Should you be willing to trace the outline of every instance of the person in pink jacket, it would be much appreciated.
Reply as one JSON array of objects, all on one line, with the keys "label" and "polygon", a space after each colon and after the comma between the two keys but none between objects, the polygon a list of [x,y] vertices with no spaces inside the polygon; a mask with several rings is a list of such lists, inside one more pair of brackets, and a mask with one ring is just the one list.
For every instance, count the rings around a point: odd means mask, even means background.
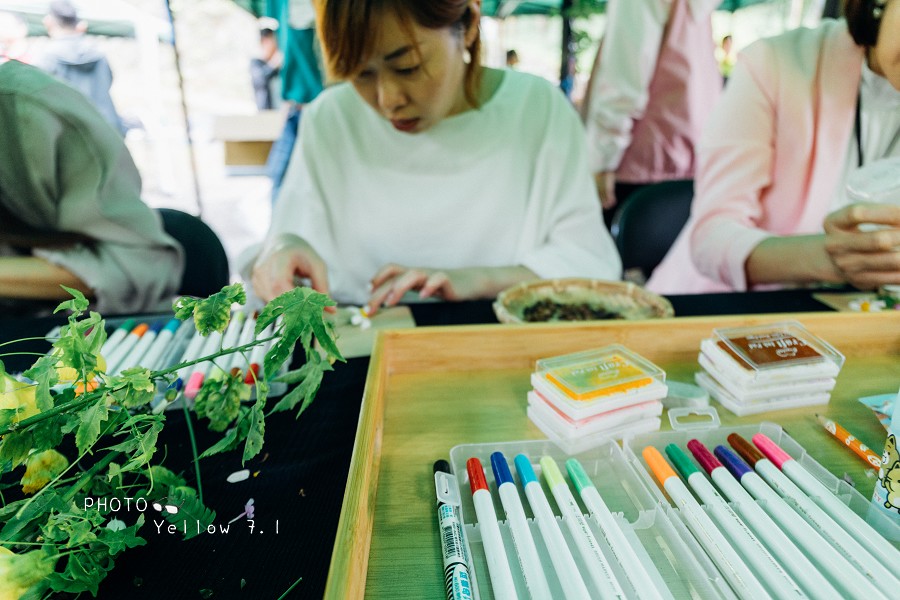
[{"label": "person in pink jacket", "polygon": [[850,202],[844,186],[849,173],[864,163],[900,154],[900,0],[846,0],[845,19],[825,21],[816,29],[798,29],[753,44],[742,52],[725,92],[701,138],[692,215],[665,259],[653,274],[646,287],[662,294],[695,293],[826,283],[848,283],[863,290],[900,281],[900,206]]},{"label": "person in pink jacket", "polygon": [[611,223],[614,214],[638,188],[657,182],[694,178],[695,171],[695,146],[710,110],[720,95],[722,80],[716,60],[711,15],[722,0],[610,0],[606,9],[607,25],[594,65],[582,109],[589,146],[589,157],[607,225]]}]

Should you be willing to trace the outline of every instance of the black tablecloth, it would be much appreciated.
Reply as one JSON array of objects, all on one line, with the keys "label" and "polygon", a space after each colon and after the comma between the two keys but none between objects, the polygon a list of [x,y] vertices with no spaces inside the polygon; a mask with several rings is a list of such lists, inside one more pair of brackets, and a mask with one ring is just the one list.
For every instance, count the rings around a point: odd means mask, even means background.
[{"label": "black tablecloth", "polygon": [[[360,358],[339,365],[327,375],[315,401],[299,420],[282,412],[267,419],[265,447],[260,455],[242,467],[239,452],[216,456],[201,461],[204,500],[216,513],[215,527],[223,526],[242,513],[244,505],[252,497],[255,509],[253,533],[245,519],[234,521],[226,533],[205,534],[187,541],[156,526],[162,518],[151,508],[142,532],[148,545],[125,552],[100,588],[100,599],[227,599],[231,598],[276,599],[300,579],[287,598],[319,598],[323,595],[355,434],[369,360]],[[806,291],[781,291],[744,294],[721,294],[669,297],[678,316],[828,310]],[[488,301],[412,305],[413,315],[418,325],[444,325],[497,322]],[[166,467],[182,474],[192,486],[195,482],[183,413],[169,412],[165,429],[160,436],[157,455]],[[63,318],[20,320],[0,319],[0,334],[5,341],[26,335],[42,335]],[[201,449],[211,446],[220,436],[195,425]],[[34,357],[11,356],[4,359],[10,372],[31,363]],[[254,476],[240,483],[226,483],[227,475],[246,467]],[[32,341],[27,349],[43,352],[47,345]]]}]

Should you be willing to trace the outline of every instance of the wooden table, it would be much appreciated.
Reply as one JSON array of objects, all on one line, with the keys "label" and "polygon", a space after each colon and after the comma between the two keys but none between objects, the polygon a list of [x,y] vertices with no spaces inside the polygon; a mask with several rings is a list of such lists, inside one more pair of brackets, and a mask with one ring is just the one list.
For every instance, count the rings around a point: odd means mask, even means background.
[{"label": "wooden table", "polygon": [[880,450],[886,434],[872,412],[857,401],[858,397],[896,390],[900,379],[900,312],[866,314],[808,313],[800,314],[685,318],[651,321],[445,327],[382,332],[370,365],[350,471],[326,591],[327,598],[440,598],[443,591],[432,473],[433,461],[447,456],[456,444],[544,438],[524,413],[535,359],[621,343],[664,368],[671,380],[692,381],[700,343],[716,327],[740,326],[794,319],[835,346],[847,359],[829,405],[737,417],[714,402],[724,426],[775,421],[837,477],[850,476],[863,496],[870,496],[874,483],[864,462],[832,439],[813,418],[815,411],[833,417],[871,446]]}]

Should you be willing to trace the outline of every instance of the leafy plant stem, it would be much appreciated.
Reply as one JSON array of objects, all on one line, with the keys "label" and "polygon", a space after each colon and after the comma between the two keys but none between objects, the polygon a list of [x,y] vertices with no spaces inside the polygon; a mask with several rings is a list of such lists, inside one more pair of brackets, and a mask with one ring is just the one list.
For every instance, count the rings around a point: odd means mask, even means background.
[{"label": "leafy plant stem", "polygon": [[183,398],[182,407],[184,414],[191,447],[192,459],[195,470],[198,498],[201,504],[203,503],[203,493],[199,460],[199,455],[194,431],[190,413],[187,407],[187,403],[185,398]]},{"label": "leafy plant stem", "polygon": [[57,415],[70,411],[75,411],[94,402],[100,393],[87,393],[77,398],[65,403],[57,405],[47,410],[22,420],[16,424],[10,425],[0,431],[0,437],[17,430],[22,429],[41,422]]},{"label": "leafy plant stem", "polygon": [[[93,445],[86,449],[76,460],[69,464],[66,468],[34,494],[24,505],[18,512],[17,516],[22,514],[28,507],[33,502],[45,491],[50,489],[70,470],[82,460],[85,456],[91,452]],[[71,500],[74,496],[95,473],[95,468],[105,462],[107,466],[119,453],[117,452],[110,452],[93,467],[83,474],[63,497],[65,501]],[[113,428],[114,422],[110,422],[107,426],[104,434]]]},{"label": "leafy plant stem", "polygon": [[279,596],[278,600],[284,600],[297,585],[302,581],[302,577],[300,577],[280,596]]},{"label": "leafy plant stem", "polygon": [[194,360],[180,363],[174,366],[163,370],[151,372],[151,378],[157,378],[182,370],[182,369],[196,364],[213,360],[220,357],[251,349],[258,345],[266,343],[279,337],[277,334],[267,338],[259,339],[241,346],[224,349],[210,355],[198,358]]},{"label": "leafy plant stem", "polygon": [[62,497],[67,502],[73,499],[76,494],[99,472],[109,466],[121,453],[114,451],[110,451],[103,458],[82,474],[79,478]]},{"label": "leafy plant stem", "polygon": [[33,337],[29,337],[19,338],[0,343],[0,347],[27,341],[35,341],[39,340],[44,341],[47,339],[43,336],[35,336]]}]

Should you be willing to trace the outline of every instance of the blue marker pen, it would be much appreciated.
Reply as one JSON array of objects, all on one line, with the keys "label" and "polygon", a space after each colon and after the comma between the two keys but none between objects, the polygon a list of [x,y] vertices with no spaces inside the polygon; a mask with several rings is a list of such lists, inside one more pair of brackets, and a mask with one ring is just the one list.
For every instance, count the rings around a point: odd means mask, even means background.
[{"label": "blue marker pen", "polygon": [[548,583],[535,546],[520,498],[505,457],[501,452],[494,452],[490,457],[494,477],[497,484],[502,506],[505,512],[520,565],[526,584],[532,599],[536,600],[552,598]]}]

